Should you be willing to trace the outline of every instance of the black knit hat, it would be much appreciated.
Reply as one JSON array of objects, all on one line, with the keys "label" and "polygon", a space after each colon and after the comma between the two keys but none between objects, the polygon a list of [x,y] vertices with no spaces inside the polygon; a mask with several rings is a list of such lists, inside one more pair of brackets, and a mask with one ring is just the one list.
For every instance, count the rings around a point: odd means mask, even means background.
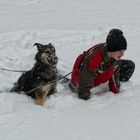
[{"label": "black knit hat", "polygon": [[114,29],[110,30],[106,40],[107,50],[108,51],[113,52],[122,50],[126,50],[127,48],[127,42],[124,36],[123,37],[123,32],[119,29]]}]

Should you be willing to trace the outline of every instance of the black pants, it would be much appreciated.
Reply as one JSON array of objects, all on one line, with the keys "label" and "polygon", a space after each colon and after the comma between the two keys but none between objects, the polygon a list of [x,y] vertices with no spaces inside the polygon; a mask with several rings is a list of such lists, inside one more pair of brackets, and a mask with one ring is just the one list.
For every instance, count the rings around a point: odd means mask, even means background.
[{"label": "black pants", "polygon": [[120,75],[120,81],[125,82],[129,80],[133,73],[135,69],[135,63],[133,61],[129,60],[127,60],[121,59]]}]

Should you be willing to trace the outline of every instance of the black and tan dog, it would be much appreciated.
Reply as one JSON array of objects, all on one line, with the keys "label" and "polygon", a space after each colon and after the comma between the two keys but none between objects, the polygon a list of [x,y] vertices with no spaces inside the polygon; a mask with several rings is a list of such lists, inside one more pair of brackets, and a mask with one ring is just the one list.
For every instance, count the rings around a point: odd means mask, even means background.
[{"label": "black and tan dog", "polygon": [[[35,63],[33,68],[30,70],[22,74],[20,78],[18,80],[14,85],[14,86],[11,90],[11,92],[16,92],[21,93],[21,91],[22,91],[29,96],[30,96],[35,99],[36,104],[41,105],[43,105],[45,101],[47,96],[57,92],[56,88],[57,82],[54,82],[49,84],[43,85],[46,83],[57,80],[57,70],[56,66],[58,61],[58,59],[56,55],[54,46],[50,43],[47,45],[43,45],[39,43],[35,43],[34,46],[37,46],[38,51],[35,57],[36,63]],[[40,88],[35,88],[38,87]]]}]

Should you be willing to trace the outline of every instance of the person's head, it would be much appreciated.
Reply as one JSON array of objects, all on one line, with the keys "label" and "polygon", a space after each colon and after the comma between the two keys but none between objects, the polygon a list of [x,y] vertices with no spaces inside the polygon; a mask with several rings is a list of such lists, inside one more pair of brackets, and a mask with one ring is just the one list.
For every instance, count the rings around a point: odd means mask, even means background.
[{"label": "person's head", "polygon": [[114,29],[110,30],[108,35],[107,36],[106,42],[107,50],[109,57],[111,57],[117,60],[121,58],[124,54],[124,53],[127,48],[127,42],[124,36],[123,37],[123,32],[119,29]]}]

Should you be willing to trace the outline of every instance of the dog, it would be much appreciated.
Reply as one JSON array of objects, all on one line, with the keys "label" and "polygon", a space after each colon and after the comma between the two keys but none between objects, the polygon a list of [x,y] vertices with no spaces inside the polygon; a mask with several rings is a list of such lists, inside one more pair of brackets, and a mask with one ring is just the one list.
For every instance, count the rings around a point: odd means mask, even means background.
[{"label": "dog", "polygon": [[[32,69],[28,71],[23,73],[19,78],[17,82],[16,82],[11,90],[11,92],[15,92],[20,93],[22,92],[27,95],[33,97],[31,98],[35,99],[36,104],[40,105],[44,105],[45,101],[47,97],[48,96],[57,92],[57,87],[56,89],[57,84],[57,80],[58,76],[57,75],[58,73],[56,65],[57,65],[58,61],[58,57],[56,56],[55,47],[50,43],[47,45],[43,45],[39,43],[35,43],[34,46],[36,46],[38,51],[35,57],[36,62],[35,63]],[[51,83],[48,83],[49,82]]]}]

